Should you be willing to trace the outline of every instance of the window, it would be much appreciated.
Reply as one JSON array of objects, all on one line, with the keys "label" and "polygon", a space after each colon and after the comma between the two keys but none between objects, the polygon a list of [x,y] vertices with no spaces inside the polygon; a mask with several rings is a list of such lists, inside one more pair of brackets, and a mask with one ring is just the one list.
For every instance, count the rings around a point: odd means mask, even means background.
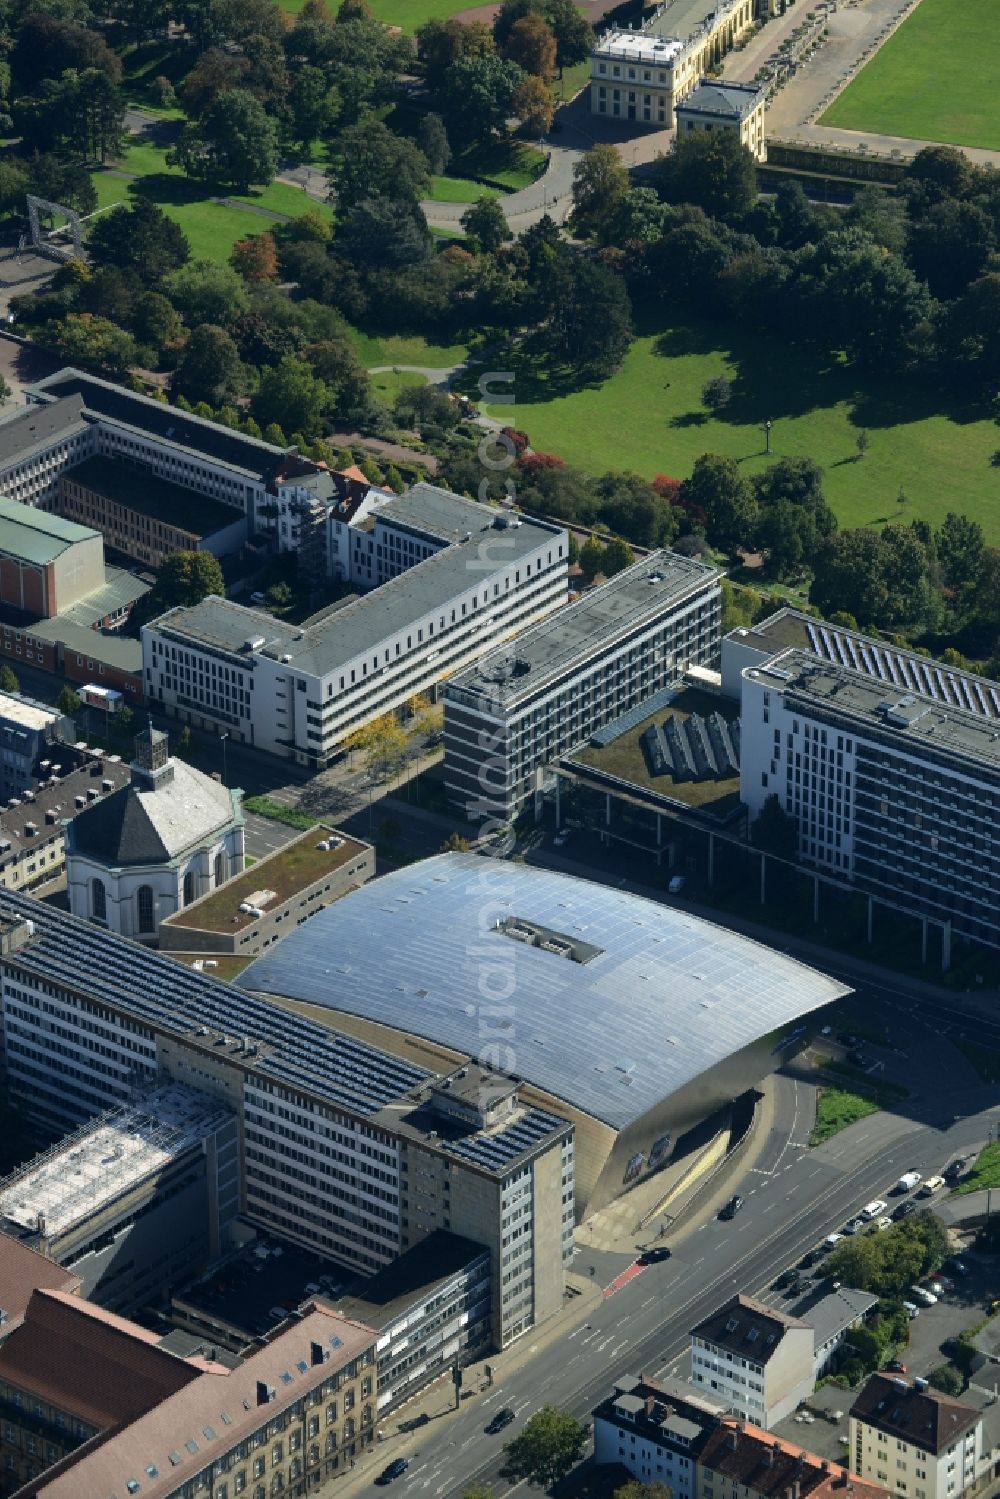
[{"label": "window", "polygon": [[226,878],[225,869],[225,853],[221,851],[215,855],[214,866],[214,882],[217,887],[223,884]]},{"label": "window", "polygon": [[183,891],[182,902],[185,907],[191,903],[195,898],[194,877],[193,871],[189,871],[184,874],[183,885]]},{"label": "window", "polygon": [[137,928],[140,933],[151,933],[155,930],[153,892],[149,885],[143,885],[138,888],[136,895]]},{"label": "window", "polygon": [[91,882],[91,912],[93,919],[104,922],[107,918],[106,907],[106,893],[103,881],[95,877]]}]

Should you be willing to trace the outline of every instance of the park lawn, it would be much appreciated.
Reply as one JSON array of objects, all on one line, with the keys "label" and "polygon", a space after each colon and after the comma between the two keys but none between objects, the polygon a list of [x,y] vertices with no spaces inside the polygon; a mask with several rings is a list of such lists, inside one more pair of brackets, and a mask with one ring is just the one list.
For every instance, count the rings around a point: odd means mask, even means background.
[{"label": "park lawn", "polygon": [[1000,149],[1000,112],[996,107],[996,82],[1000,74],[1000,0],[923,0],[821,117],[820,124],[981,148]]},{"label": "park lawn", "polygon": [[[275,181],[264,189],[252,190],[249,194],[225,193],[225,197],[231,201],[265,209],[283,217],[296,218],[314,210],[329,221],[333,220],[333,211],[330,205],[312,198],[301,188],[293,184]],[[268,227],[266,220],[261,215],[261,230]]]},{"label": "park lawn", "polygon": [[[826,496],[843,527],[919,518],[937,522],[952,507],[979,521],[992,544],[1000,543],[1000,475],[990,462],[1000,443],[993,421],[963,407],[948,389],[919,382],[876,378],[825,358],[822,354],[719,322],[653,330],[649,318],[638,317],[639,334],[618,371],[602,384],[565,391],[527,360],[512,360],[516,407],[491,412],[527,432],[533,448],[554,453],[591,474],[629,468],[649,478],[660,473],[684,479],[700,455],[709,452],[733,457],[751,474],[784,456],[809,456],[824,468]],[[700,394],[708,378],[723,374],[733,381],[732,398],[723,412],[711,416],[703,407]],[[869,432],[869,451],[859,459],[856,444],[860,430]],[[762,423],[772,420],[771,457],[766,456]]]},{"label": "park lawn", "polygon": [[970,1172],[954,1189],[955,1195],[962,1195],[982,1189],[1000,1186],[1000,1143],[993,1142],[987,1145],[980,1153]]},{"label": "park lawn", "polygon": [[502,194],[499,188],[474,181],[470,179],[445,175],[435,175],[432,179],[430,201],[458,203],[472,203],[482,197],[498,197]]},{"label": "park lawn", "polygon": [[359,356],[369,369],[381,366],[419,366],[438,369],[447,368],[468,358],[469,348],[465,343],[438,344],[418,334],[405,334],[378,336],[355,330],[355,335]]},{"label": "park lawn", "polygon": [[97,195],[99,210],[116,204],[129,202],[129,180],[113,176],[105,172],[95,172],[91,179]]},{"label": "park lawn", "polygon": [[809,1141],[810,1145],[819,1145],[857,1121],[878,1111],[878,1104],[870,1099],[844,1089],[822,1087],[818,1093],[816,1120]]},{"label": "park lawn", "polygon": [[371,387],[374,394],[387,406],[392,406],[403,388],[427,384],[426,377],[414,371],[400,370],[390,370],[371,376]]},{"label": "park lawn", "polygon": [[548,158],[545,152],[521,142],[509,139],[465,150],[453,157],[450,166],[452,176],[487,180],[494,185],[514,191],[530,186],[545,170]]}]

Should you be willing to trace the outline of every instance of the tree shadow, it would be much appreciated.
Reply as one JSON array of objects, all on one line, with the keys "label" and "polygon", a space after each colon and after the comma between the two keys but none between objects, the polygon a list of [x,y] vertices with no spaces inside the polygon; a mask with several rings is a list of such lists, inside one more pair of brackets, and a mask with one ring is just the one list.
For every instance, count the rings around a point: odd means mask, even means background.
[{"label": "tree shadow", "polygon": [[672,428],[683,429],[700,427],[707,424],[709,417],[706,412],[692,411],[677,415],[671,419],[669,424]]},{"label": "tree shadow", "polygon": [[181,206],[208,200],[223,190],[218,184],[198,183],[186,178],[162,173],[155,173],[135,180],[129,186],[129,194],[134,197],[146,198],[160,205]]}]

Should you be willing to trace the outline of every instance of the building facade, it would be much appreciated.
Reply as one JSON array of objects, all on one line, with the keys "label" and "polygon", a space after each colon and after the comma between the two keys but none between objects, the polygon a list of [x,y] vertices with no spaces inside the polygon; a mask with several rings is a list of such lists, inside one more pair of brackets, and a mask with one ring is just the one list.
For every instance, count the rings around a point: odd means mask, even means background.
[{"label": "building facade", "polygon": [[[929,1386],[925,1380],[875,1374],[865,1384],[850,1411],[850,1462],[862,1476],[889,1486],[896,1495],[912,1499],[952,1499],[981,1490],[990,1491],[1000,1472],[994,1420],[975,1407],[947,1396]],[[984,1430],[984,1419],[990,1422],[989,1434]]]},{"label": "building facade", "polygon": [[766,1430],[794,1412],[798,1405],[811,1394],[815,1384],[813,1330],[804,1322],[776,1311],[748,1297],[737,1295],[691,1330],[692,1382],[707,1394],[723,1400],[732,1411]]},{"label": "building facade", "polygon": [[40,777],[34,789],[23,789],[0,813],[0,887],[13,890],[29,889],[62,880],[65,874],[65,826],[82,810],[127,783],[129,773],[117,757],[95,757],[81,765],[67,770],[55,757],[59,750],[52,748],[53,760],[39,765]]},{"label": "building facade", "polygon": [[741,144],[747,148],[758,162],[766,156],[764,129],[766,93],[762,87],[703,79],[695,89],[675,107],[678,139],[695,131],[727,130],[737,134]]},{"label": "building facade", "polygon": [[143,654],[147,699],[196,728],[229,732],[234,739],[313,767],[328,764],[354,729],[397,709],[480,656],[500,639],[516,634],[565,603],[567,592],[567,539],[560,527],[519,518],[422,484],[398,501],[413,530],[417,514],[439,533],[427,541],[408,535],[401,519],[386,531],[372,555],[372,591],[299,626],[288,626],[267,615],[212,596],[192,608],[174,608],[143,629]]},{"label": "building facade", "polygon": [[511,821],[540,790],[546,766],[670,682],[679,682],[690,665],[713,665],[717,659],[721,602],[718,570],[669,552],[658,552],[628,568],[501,649],[447,682],[444,692],[445,780],[450,802],[469,820]]},{"label": "building facade", "polygon": [[116,933],[149,943],[157,940],[161,921],[224,884],[244,867],[244,826],[240,794],[169,754],[167,735],[150,728],[138,736],[129,784],[82,810],[66,829],[66,866],[70,908],[74,914]]},{"label": "building facade", "polygon": [[105,583],[103,545],[99,531],[36,510],[15,500],[0,497],[0,603],[25,614],[49,619],[99,589]]},{"label": "building facade", "polygon": [[77,739],[76,728],[72,720],[51,706],[16,693],[0,692],[0,799],[5,801],[34,786],[40,762],[45,756],[47,745],[73,744]]}]

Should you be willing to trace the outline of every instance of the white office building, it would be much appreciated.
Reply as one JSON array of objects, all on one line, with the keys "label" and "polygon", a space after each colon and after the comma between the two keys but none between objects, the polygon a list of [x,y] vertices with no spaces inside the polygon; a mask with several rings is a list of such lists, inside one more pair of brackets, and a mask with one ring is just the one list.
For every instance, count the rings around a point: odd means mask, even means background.
[{"label": "white office building", "polygon": [[376,513],[372,533],[349,526],[350,542],[365,540],[364,560],[351,563],[351,576],[372,582],[371,590],[296,627],[214,596],[193,607],[172,609],[142,630],[146,699],[198,729],[230,733],[234,739],[311,766],[326,765],[353,729],[396,709],[565,603],[567,595],[567,537],[560,527],[520,517],[423,484]]}]

